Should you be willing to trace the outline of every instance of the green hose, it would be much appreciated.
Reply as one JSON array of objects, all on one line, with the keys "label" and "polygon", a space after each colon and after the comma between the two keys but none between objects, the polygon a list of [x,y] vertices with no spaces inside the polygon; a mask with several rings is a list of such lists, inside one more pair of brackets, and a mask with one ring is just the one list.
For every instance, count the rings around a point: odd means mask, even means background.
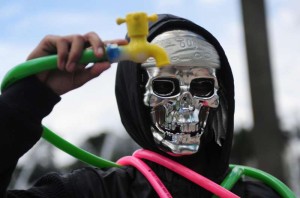
[{"label": "green hose", "polygon": [[[57,55],[49,55],[51,56],[47,56],[29,60],[18,65],[13,68],[9,71],[8,71],[3,80],[1,86],[1,90],[2,90],[17,81],[24,78],[25,77],[39,73],[43,71],[52,70],[57,68]],[[100,58],[97,58],[94,54],[92,50],[85,50],[83,53],[79,63],[83,64],[87,64],[93,62],[102,62],[107,61],[106,55]]]},{"label": "green hose", "polygon": [[[245,166],[237,165],[230,165],[231,171],[226,177],[222,183],[220,185],[227,189],[231,190],[235,183],[240,179],[242,175],[248,176],[252,178],[256,179],[264,183],[269,186],[277,192],[281,197],[286,198],[296,198],[295,194],[283,183],[279,180],[273,176],[263,171],[253,168]],[[216,198],[216,196],[213,196],[213,198]]]},{"label": "green hose", "polygon": [[[52,70],[57,68],[57,55],[51,55],[47,56],[38,58],[27,61],[18,65],[10,70],[5,76],[2,82],[1,86],[1,90],[2,90],[19,80],[26,77],[36,74],[43,71]],[[65,152],[86,163],[100,168],[109,167],[113,167],[120,166],[115,163],[104,159],[81,149],[73,145],[56,134],[47,128],[43,126],[43,132],[42,137],[55,146]],[[79,62],[82,64],[87,64],[93,62],[103,62],[108,60],[106,56],[100,58],[96,58],[92,50],[85,50],[83,53],[81,58]]]},{"label": "green hose", "polygon": [[119,167],[121,166],[117,164],[99,157],[82,149],[81,149],[70,143],[53,132],[47,128],[43,126],[43,133],[42,137],[49,142],[58,148],[69,154],[74,157],[90,165],[101,168],[110,167]]}]

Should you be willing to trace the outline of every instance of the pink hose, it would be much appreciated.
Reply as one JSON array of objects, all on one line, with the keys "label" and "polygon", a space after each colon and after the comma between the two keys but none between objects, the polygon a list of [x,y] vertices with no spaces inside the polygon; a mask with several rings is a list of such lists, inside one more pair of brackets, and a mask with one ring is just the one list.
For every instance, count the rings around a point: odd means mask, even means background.
[{"label": "pink hose", "polygon": [[134,157],[148,160],[154,162],[163,166],[175,172],[191,181],[209,191],[222,198],[238,198],[238,196],[226,189],[212,181],[193,171],[180,164],[169,159],[156,153],[146,150],[137,150],[133,155]]},{"label": "pink hose", "polygon": [[164,198],[173,198],[167,189],[158,177],[147,164],[146,164],[141,160],[137,158],[130,156],[126,156],[128,157],[124,157],[118,160],[117,163],[121,165],[130,165],[135,167],[145,176],[152,186],[159,196],[159,197]]}]

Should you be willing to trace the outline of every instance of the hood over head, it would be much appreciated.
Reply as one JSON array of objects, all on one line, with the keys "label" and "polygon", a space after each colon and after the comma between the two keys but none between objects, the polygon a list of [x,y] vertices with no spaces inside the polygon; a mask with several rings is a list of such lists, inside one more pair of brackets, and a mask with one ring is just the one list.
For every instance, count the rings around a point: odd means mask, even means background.
[{"label": "hood over head", "polygon": [[[144,105],[143,100],[147,75],[143,71],[141,64],[137,64],[130,61],[123,61],[118,64],[116,79],[116,86],[115,90],[117,101],[122,123],[130,136],[143,148],[160,153],[166,156],[217,182],[223,178],[228,169],[233,134],[234,116],[234,84],[231,69],[224,51],[218,41],[207,30],[188,20],[173,15],[165,14],[161,14],[156,22],[150,24],[149,31],[148,42],[152,40],[158,35],[166,31],[175,30],[187,30],[202,36],[208,42],[214,46],[220,58],[220,67],[216,73],[219,84],[219,89],[218,94],[220,97],[220,105],[216,110],[212,110],[209,116],[205,132],[201,138],[201,144],[199,150],[196,154],[178,157],[171,156],[158,149],[154,141],[151,129],[151,124],[150,109]],[[219,146],[216,139],[221,138],[221,146]],[[215,134],[219,134],[221,137],[215,137]]]}]

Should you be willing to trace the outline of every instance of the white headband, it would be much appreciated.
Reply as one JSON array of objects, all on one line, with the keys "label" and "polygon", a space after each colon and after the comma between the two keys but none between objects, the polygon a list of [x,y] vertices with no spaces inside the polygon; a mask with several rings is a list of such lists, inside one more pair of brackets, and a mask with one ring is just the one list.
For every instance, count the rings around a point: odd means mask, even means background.
[{"label": "white headband", "polygon": [[[154,38],[150,43],[156,44],[164,48],[168,54],[171,61],[171,65],[176,66],[196,66],[214,68],[220,68],[220,63],[219,56],[214,46],[209,43],[201,36],[189,31],[183,30],[174,30],[172,31],[168,31],[161,34]],[[142,67],[151,67],[155,66],[155,58],[149,58],[146,62],[142,64]]]}]

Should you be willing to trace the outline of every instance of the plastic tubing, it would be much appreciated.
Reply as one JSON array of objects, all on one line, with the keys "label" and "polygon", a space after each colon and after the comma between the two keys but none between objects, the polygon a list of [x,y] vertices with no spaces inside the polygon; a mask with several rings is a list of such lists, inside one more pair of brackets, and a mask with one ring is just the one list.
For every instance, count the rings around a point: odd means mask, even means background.
[{"label": "plastic tubing", "polygon": [[[57,55],[50,55],[48,56],[42,57],[26,61],[16,66],[10,70],[8,71],[3,80],[1,86],[1,90],[2,90],[17,81],[24,78],[38,73],[44,71],[50,70],[57,69]],[[81,58],[79,63],[83,64],[87,64],[93,62],[101,62],[108,61],[108,59],[106,55],[100,58],[96,57],[91,49],[89,49],[84,51]]]},{"label": "plastic tubing", "polygon": [[[42,71],[57,69],[57,55],[51,55],[47,56],[38,58],[27,61],[16,66],[9,71],[8,71],[3,80],[1,86],[1,91],[12,84],[19,80],[24,78],[38,73]],[[43,126],[43,130],[42,137],[55,146],[60,149],[74,157],[86,163],[100,168],[109,167],[113,167],[120,166],[115,163],[104,159],[77,147],[57,135],[49,129]],[[106,54],[100,58],[96,57],[91,49],[84,50],[79,63],[86,64],[93,62],[103,62],[111,60],[116,61],[119,54],[119,48],[117,47],[115,48],[110,48],[105,50]]]},{"label": "plastic tubing", "polygon": [[59,136],[44,126],[43,127],[43,132],[42,137],[49,142],[58,148],[76,158],[84,162],[93,166],[101,168],[112,167],[119,167],[121,166],[115,163],[104,159],[100,157],[86,151],[77,147]]},{"label": "plastic tubing", "polygon": [[237,171],[232,171],[232,175],[231,173],[229,177],[226,177],[222,184],[230,186],[233,186],[238,179],[243,175],[251,177],[255,179],[257,179],[263,182],[275,190],[281,197],[286,198],[296,198],[295,194],[282,182],[273,176],[263,171],[253,168],[245,166],[237,165],[230,165],[230,168],[237,170],[237,168],[241,170]]},{"label": "plastic tubing", "polygon": [[129,165],[133,166],[139,170],[147,179],[150,183],[159,196],[161,198],[172,198],[172,196],[156,174],[154,172],[146,163],[139,159],[131,156],[127,156],[118,160],[117,163],[123,165]]},{"label": "plastic tubing", "polygon": [[224,188],[212,181],[193,171],[180,164],[169,159],[156,153],[146,150],[138,150],[132,155],[135,157],[145,159],[151,161],[152,161],[165,167],[173,171],[186,178],[209,191],[222,198],[238,198],[238,196],[228,190]]},{"label": "plastic tubing", "polygon": [[[243,175],[256,179],[257,179],[263,182],[267,185],[269,186],[277,192],[281,197],[286,198],[296,198],[295,194],[283,183],[279,180],[273,176],[263,171],[253,168],[245,166],[237,165],[230,165],[231,171],[226,177],[222,183],[220,185],[229,190],[230,190],[240,178]],[[215,197],[217,196],[212,196]]]},{"label": "plastic tubing", "polygon": [[[229,190],[233,189],[232,188],[240,178],[243,174],[244,173],[243,169],[242,169],[239,167],[233,167],[229,174],[226,177],[221,184],[221,186]],[[217,198],[217,196],[215,195],[213,195],[212,198]]]}]

